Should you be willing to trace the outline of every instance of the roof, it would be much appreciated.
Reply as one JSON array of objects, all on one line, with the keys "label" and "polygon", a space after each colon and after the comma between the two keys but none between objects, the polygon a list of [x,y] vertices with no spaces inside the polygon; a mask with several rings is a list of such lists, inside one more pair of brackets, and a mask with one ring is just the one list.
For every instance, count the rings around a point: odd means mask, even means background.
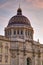
[{"label": "roof", "polygon": [[22,11],[21,8],[18,8],[17,13],[17,15],[13,16],[9,21],[8,26],[12,26],[13,25],[14,27],[14,24],[21,24],[31,26],[30,22],[28,18],[26,16],[22,15]]}]

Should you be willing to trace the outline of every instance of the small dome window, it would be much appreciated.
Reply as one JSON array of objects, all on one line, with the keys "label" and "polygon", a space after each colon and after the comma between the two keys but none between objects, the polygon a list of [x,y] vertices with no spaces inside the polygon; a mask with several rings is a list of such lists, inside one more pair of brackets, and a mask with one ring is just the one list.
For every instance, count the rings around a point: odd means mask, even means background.
[{"label": "small dome window", "polygon": [[14,36],[16,34],[16,30],[14,30]]},{"label": "small dome window", "polygon": [[28,32],[28,36],[30,34],[29,30]]},{"label": "small dome window", "polygon": [[9,35],[9,31],[7,31],[7,35]]},{"label": "small dome window", "polygon": [[27,37],[27,29],[25,32],[25,33]]},{"label": "small dome window", "polygon": [[11,30],[8,30],[8,35],[11,35]]},{"label": "small dome window", "polygon": [[23,30],[21,30],[21,36],[23,34]]},{"label": "small dome window", "polygon": [[19,34],[19,30],[17,30],[17,34]]}]

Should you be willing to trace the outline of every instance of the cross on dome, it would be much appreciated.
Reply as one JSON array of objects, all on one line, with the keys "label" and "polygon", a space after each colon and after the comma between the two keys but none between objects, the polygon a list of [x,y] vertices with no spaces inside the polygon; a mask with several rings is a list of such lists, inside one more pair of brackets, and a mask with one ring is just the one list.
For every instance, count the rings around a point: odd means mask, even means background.
[{"label": "cross on dome", "polygon": [[21,10],[20,5],[19,3],[19,8],[17,10],[17,15],[22,15],[22,8]]},{"label": "cross on dome", "polygon": [[19,4],[19,9],[20,7],[20,2]]}]

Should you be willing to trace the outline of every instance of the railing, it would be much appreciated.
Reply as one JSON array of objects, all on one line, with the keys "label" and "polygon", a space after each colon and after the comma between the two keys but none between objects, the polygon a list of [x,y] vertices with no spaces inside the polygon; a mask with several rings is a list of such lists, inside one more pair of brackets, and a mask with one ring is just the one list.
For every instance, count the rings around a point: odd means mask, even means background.
[{"label": "railing", "polygon": [[11,37],[15,38],[19,38],[24,39],[24,35],[15,35]]}]

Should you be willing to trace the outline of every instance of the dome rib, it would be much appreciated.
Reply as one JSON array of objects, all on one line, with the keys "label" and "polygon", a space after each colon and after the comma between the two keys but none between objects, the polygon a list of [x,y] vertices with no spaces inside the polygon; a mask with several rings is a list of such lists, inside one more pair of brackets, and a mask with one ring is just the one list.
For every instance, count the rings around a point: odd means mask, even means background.
[{"label": "dome rib", "polygon": [[17,16],[13,16],[9,21],[8,26],[10,26],[16,24],[22,24],[31,26],[30,22],[27,17],[26,17],[22,15],[21,16],[15,15]]}]

